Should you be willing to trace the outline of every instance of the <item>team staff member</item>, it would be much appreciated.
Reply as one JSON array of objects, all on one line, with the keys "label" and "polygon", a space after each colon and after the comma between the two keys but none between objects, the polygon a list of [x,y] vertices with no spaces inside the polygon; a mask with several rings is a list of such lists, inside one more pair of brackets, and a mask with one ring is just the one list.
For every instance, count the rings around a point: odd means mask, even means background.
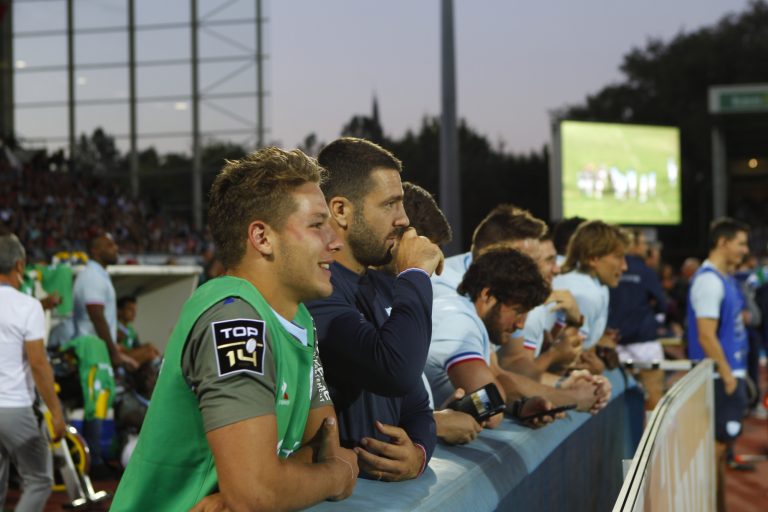
[{"label": "team staff member", "polygon": [[714,220],[710,227],[710,251],[707,259],[693,277],[687,306],[688,324],[688,355],[692,359],[712,358],[718,366],[715,381],[715,421],[716,455],[718,471],[718,510],[725,510],[725,490],[724,486],[726,449],[741,433],[743,415],[747,402],[745,381],[748,344],[748,339],[742,316],[742,302],[737,285],[730,273],[734,271],[748,252],[747,240],[749,228],[744,224],[728,218]]},{"label": "team staff member", "polygon": [[[107,477],[111,473],[102,455],[101,445],[103,424],[113,397],[111,393],[115,385],[113,372],[109,365],[110,360],[113,367],[123,366],[132,370],[138,369],[138,363],[131,357],[121,352],[117,346],[117,310],[115,289],[107,270],[107,266],[116,264],[118,260],[118,246],[109,233],[102,233],[90,238],[88,245],[88,261],[75,280],[73,288],[73,306],[74,342],[82,352],[95,356],[94,360],[79,359],[80,372],[87,375],[93,367],[97,367],[96,378],[84,379],[83,395],[86,402],[86,415],[83,419],[83,434],[89,446],[91,460],[90,475],[95,478]],[[102,357],[101,342],[105,346],[109,359]]]},{"label": "team staff member", "polygon": [[22,482],[22,493],[15,509],[19,511],[42,511],[53,486],[52,460],[47,440],[32,410],[36,387],[52,415],[54,439],[58,440],[64,434],[65,428],[61,406],[54,390],[53,372],[48,361],[44,344],[45,322],[42,305],[39,301],[18,291],[24,275],[25,251],[17,237],[11,234],[0,235],[0,510],[4,510],[3,506],[6,495],[10,462],[16,467]]},{"label": "team staff member", "polygon": [[319,364],[312,320],[302,301],[323,297],[332,293],[329,266],[341,244],[330,227],[328,209],[319,186],[323,170],[301,152],[267,148],[227,164],[212,185],[209,207],[209,226],[227,274],[202,285],[186,303],[166,350],[164,363],[139,439],[112,505],[113,511],[160,510],[188,510],[199,502],[197,511],[212,504],[234,510],[301,509],[325,499],[343,499],[351,494],[357,478],[357,458],[354,452],[339,447],[336,420]]},{"label": "team staff member", "polygon": [[[430,458],[436,442],[434,418],[422,377],[430,340],[432,293],[429,277],[443,262],[442,252],[437,246],[411,228],[403,233],[409,222],[403,207],[403,191],[400,178],[401,164],[391,153],[368,141],[354,138],[341,138],[329,144],[319,154],[318,161],[329,172],[329,180],[322,186],[330,208],[333,228],[344,243],[331,266],[333,293],[329,298],[308,304],[317,324],[321,358],[339,419],[342,445],[355,448],[364,474],[371,478],[386,480],[412,479],[420,475]],[[392,258],[392,248],[402,233],[394,263],[398,276],[393,283],[368,267],[386,265]],[[391,303],[384,299],[390,292],[392,297]]]}]

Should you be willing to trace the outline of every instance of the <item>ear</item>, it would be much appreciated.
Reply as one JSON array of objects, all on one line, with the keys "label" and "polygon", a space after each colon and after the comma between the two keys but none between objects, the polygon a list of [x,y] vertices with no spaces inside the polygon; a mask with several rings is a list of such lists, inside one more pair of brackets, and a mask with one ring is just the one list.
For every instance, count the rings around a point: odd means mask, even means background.
[{"label": "ear", "polygon": [[481,290],[479,298],[484,305],[488,307],[493,307],[497,301],[495,297],[490,294],[490,287],[485,287]]},{"label": "ear", "polygon": [[338,226],[345,229],[348,227],[353,214],[354,207],[347,197],[335,196],[330,199],[328,204],[331,216]]},{"label": "ear", "polygon": [[497,301],[495,297],[490,294],[490,287],[484,287],[481,291],[476,301],[477,310],[481,317],[495,305]]},{"label": "ear", "polygon": [[270,226],[262,221],[253,221],[248,227],[248,244],[263,256],[269,256],[273,254],[274,250],[274,246],[273,242],[274,232]]},{"label": "ear", "polygon": [[25,261],[22,259],[20,259],[16,261],[15,265],[15,269],[22,277],[23,279],[25,268]]}]

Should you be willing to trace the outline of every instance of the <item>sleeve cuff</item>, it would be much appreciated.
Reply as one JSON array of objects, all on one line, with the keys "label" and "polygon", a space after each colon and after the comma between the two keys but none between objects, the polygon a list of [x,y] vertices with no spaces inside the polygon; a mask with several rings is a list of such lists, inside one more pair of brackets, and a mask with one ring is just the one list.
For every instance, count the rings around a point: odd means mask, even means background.
[{"label": "sleeve cuff", "polygon": [[408,268],[399,273],[397,277],[400,277],[409,272],[414,272],[414,271],[422,273],[428,278],[430,278],[430,274],[426,271],[420,268]]},{"label": "sleeve cuff", "polygon": [[421,449],[423,457],[421,467],[416,477],[420,476],[425,471],[427,463],[427,455],[426,450],[423,445],[422,445],[418,443],[414,443],[415,446]]}]

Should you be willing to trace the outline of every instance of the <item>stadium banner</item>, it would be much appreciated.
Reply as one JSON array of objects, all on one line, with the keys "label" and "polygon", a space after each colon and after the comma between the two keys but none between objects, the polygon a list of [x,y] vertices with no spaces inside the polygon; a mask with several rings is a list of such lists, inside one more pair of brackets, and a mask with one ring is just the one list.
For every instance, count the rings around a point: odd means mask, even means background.
[{"label": "stadium banner", "polygon": [[652,511],[656,512],[673,511],[678,512],[716,510],[716,466],[715,462],[713,364],[711,360],[704,360],[672,387],[655,408],[650,418],[628,472],[613,511],[618,512]]}]

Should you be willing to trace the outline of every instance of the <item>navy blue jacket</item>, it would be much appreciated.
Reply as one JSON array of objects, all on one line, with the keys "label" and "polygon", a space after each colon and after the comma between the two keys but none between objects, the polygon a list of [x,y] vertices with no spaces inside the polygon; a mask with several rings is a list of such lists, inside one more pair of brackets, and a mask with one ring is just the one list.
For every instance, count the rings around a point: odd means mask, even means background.
[{"label": "navy blue jacket", "polygon": [[652,341],[659,339],[658,329],[660,324],[655,317],[656,313],[662,313],[666,311],[666,299],[657,274],[644,263],[643,259],[638,256],[630,255],[626,257],[628,269],[622,276],[618,286],[610,290],[609,314],[607,326],[618,329],[621,335],[620,344],[625,344]]},{"label": "navy blue jacket", "polygon": [[374,421],[399,426],[405,430],[413,442],[423,446],[429,461],[436,443],[436,433],[433,414],[422,378],[431,337],[432,288],[428,274],[418,271],[407,271],[395,279],[372,269],[361,276],[334,262],[331,266],[333,294],[328,298],[307,303],[316,324],[319,350],[325,376],[338,418],[341,445],[350,448],[358,445],[363,436],[390,441],[375,428]]}]

